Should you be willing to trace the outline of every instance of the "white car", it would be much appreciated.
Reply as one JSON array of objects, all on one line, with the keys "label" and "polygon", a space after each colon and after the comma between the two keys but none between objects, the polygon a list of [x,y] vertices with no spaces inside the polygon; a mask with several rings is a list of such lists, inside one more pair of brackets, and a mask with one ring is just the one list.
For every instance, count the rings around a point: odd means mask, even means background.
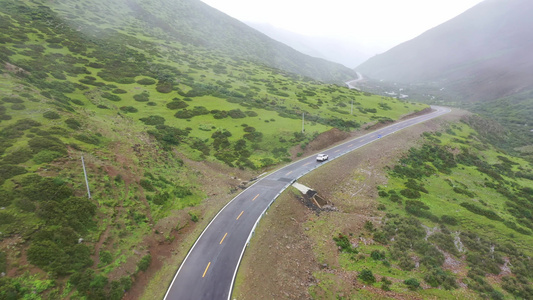
[{"label": "white car", "polygon": [[318,161],[326,161],[328,159],[328,155],[324,154],[318,154],[317,158],[315,159]]}]

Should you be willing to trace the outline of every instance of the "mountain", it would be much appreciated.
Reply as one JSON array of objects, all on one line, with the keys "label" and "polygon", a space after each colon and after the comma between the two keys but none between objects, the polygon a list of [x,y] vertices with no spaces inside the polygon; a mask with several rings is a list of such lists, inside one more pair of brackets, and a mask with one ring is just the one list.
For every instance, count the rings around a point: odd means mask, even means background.
[{"label": "mountain", "polygon": [[245,23],[272,38],[289,46],[296,50],[311,56],[316,57],[343,64],[348,67],[353,68],[363,62],[371,56],[369,49],[365,50],[365,46],[359,43],[352,41],[341,40],[336,38],[308,36],[299,34],[278,28],[265,23],[259,23],[247,22]]},{"label": "mountain", "polygon": [[[91,4],[60,2],[52,2],[48,4],[60,11],[76,11],[76,15],[64,14],[65,19],[79,30],[91,35],[95,29],[100,32],[104,23],[107,32],[123,32],[125,28],[129,28],[149,39],[158,38],[163,43],[180,40],[180,42],[211,49],[232,57],[251,61],[312,78],[320,81],[342,83],[346,80],[354,77],[354,71],[339,64],[302,54],[287,46],[270,38],[239,21],[197,0],[163,1],[136,1],[128,0],[111,2],[100,0]],[[98,30],[90,23],[95,21],[100,23]],[[86,15],[82,18],[78,17],[81,12]]]},{"label": "mountain", "polygon": [[[79,2],[59,0],[0,0],[0,188],[0,299],[129,299],[162,298],[178,266],[199,233],[223,206],[260,174],[319,149],[315,140],[333,142],[364,126],[381,125],[425,109],[427,105],[410,103],[351,90],[343,85],[327,84],[304,75],[275,68],[276,63],[344,81],[344,67],[303,55],[194,0],[169,1],[159,0],[90,0]],[[305,114],[305,129],[302,133],[302,114]]]},{"label": "mountain", "polygon": [[411,40],[401,44],[382,54],[375,56],[357,67],[356,70],[373,79],[423,86],[430,86],[437,90],[444,88],[450,92],[452,96],[461,101],[482,101],[496,99],[532,89],[533,85],[533,20],[530,16],[533,12],[533,2],[526,0],[486,0],[460,15],[434,28]]}]

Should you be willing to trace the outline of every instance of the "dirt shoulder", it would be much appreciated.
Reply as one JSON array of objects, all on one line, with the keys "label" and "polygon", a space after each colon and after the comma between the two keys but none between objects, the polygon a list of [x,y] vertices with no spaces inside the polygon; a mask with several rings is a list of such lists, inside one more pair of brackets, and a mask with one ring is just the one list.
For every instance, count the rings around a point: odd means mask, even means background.
[{"label": "dirt shoulder", "polygon": [[[330,296],[340,294],[349,295],[356,292],[369,295],[368,299],[377,297],[403,299],[402,295],[369,288],[357,283],[353,272],[343,271],[339,266],[337,250],[332,238],[337,233],[351,233],[355,236],[362,236],[365,221],[370,220],[379,225],[383,213],[377,210],[377,186],[385,184],[387,180],[384,168],[395,163],[409,147],[416,146],[423,132],[439,130],[446,123],[459,121],[467,112],[455,109],[452,113],[398,132],[365,146],[329,163],[298,180],[298,182],[314,189],[322,196],[333,203],[337,211],[322,212],[318,215],[299,201],[300,194],[292,189],[288,189],[276,200],[266,216],[262,219],[250,244],[246,251],[240,266],[232,299],[295,299],[328,298],[328,293],[320,294],[325,290],[314,287],[324,285],[331,289],[335,289]],[[365,239],[361,237],[360,242],[365,243]],[[343,278],[338,282],[327,282],[337,280]],[[328,274],[336,275],[328,278]]]}]

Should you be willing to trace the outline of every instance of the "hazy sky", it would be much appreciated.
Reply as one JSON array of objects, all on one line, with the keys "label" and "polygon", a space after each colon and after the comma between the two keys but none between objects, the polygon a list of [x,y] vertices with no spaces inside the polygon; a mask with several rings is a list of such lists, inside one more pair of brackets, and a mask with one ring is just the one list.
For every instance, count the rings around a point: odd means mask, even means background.
[{"label": "hazy sky", "polygon": [[425,31],[442,23],[458,15],[484,0],[201,0],[207,4],[241,21],[265,23],[300,34],[315,36],[327,36],[360,42],[369,50],[377,52],[383,52],[402,42],[412,39]]}]

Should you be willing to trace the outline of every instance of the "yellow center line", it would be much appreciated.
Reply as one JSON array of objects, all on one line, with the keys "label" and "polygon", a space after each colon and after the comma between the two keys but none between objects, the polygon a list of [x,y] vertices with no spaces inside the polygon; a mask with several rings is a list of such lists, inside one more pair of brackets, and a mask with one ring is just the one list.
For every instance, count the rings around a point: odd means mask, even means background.
[{"label": "yellow center line", "polygon": [[292,173],[294,171],[291,171],[287,173],[286,176]]},{"label": "yellow center line", "polygon": [[203,274],[202,278],[204,278],[208,269],[210,266],[211,262],[210,261],[205,269],[204,273]]},{"label": "yellow center line", "polygon": [[333,153],[336,153],[340,151],[341,150],[337,150]]},{"label": "yellow center line", "polygon": [[349,146],[348,144],[348,147],[352,147],[353,145],[354,144],[350,144]]},{"label": "yellow center line", "polygon": [[237,221],[240,217],[244,212],[243,210],[236,219]]},{"label": "yellow center line", "polygon": [[222,243],[227,235],[229,233],[225,233],[224,237],[222,239],[219,244],[223,244]]},{"label": "yellow center line", "polygon": [[304,164],[304,166],[308,165],[312,162],[307,162],[309,163]]},{"label": "yellow center line", "polygon": [[260,195],[258,194],[251,200],[253,201]]}]

